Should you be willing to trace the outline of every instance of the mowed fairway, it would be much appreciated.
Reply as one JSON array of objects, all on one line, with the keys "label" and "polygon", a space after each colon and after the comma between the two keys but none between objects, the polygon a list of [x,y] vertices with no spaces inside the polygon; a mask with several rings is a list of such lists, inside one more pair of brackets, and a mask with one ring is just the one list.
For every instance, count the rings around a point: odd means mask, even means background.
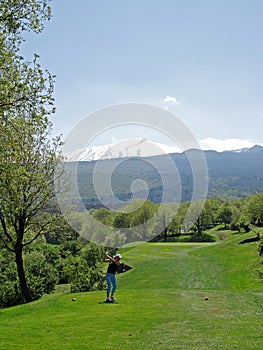
[{"label": "mowed fairway", "polygon": [[[262,259],[258,255],[256,242],[243,245],[237,244],[238,236],[216,244],[204,244],[148,243],[121,250],[125,262],[133,266],[131,271],[118,276],[117,302],[113,304],[104,304],[105,292],[51,295],[31,304],[0,310],[0,349],[46,349],[62,350],[109,349],[113,350],[134,349],[138,350],[145,349],[223,349],[253,350],[263,348],[263,290],[258,273]],[[76,301],[71,301],[74,296]],[[209,300],[203,300],[207,296]]]}]

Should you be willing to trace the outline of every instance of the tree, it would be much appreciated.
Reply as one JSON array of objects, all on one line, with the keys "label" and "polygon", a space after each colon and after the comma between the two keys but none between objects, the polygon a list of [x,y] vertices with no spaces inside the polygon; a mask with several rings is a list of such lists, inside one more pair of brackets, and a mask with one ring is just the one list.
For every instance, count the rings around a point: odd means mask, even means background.
[{"label": "tree", "polygon": [[102,269],[103,247],[97,245],[93,243],[89,243],[84,248],[83,246],[81,250],[78,255],[72,258],[70,264],[66,265],[64,269],[65,274],[69,276],[69,280],[71,285],[71,292],[84,292],[97,290],[101,290],[105,288],[105,276]]},{"label": "tree", "polygon": [[91,212],[91,215],[97,220],[105,225],[112,226],[113,226],[114,216],[114,212],[106,208],[101,208],[96,210],[95,210]]},{"label": "tree", "polygon": [[[49,4],[50,0],[43,0],[39,1],[35,0],[0,0],[0,82],[1,86],[0,105],[1,116],[7,113],[10,108],[18,108],[29,99],[30,95],[26,89],[20,76],[21,56],[19,53],[19,49],[21,44],[24,39],[22,34],[26,31],[32,31],[39,34],[44,28],[44,20],[49,20],[51,16],[51,10]],[[31,93],[31,98],[33,97]]]},{"label": "tree", "polygon": [[179,221],[177,215],[179,207],[179,203],[166,203],[159,207],[155,219],[154,231],[156,232],[156,237],[154,238],[158,240],[162,238],[164,242],[167,242],[167,237],[168,239],[169,232],[173,231],[180,232],[180,224],[178,224]]},{"label": "tree", "polygon": [[231,223],[233,212],[233,210],[230,205],[228,201],[225,201],[219,208],[217,214],[217,216],[218,220],[223,221],[226,229],[227,225]]},{"label": "tree", "polygon": [[[46,259],[43,253],[37,249],[38,245],[34,244],[28,249],[24,255],[25,269],[33,300],[39,299],[43,294],[47,294],[53,292],[58,281],[58,274],[57,263],[56,265]],[[1,251],[0,266],[1,264],[0,273],[0,308],[13,306],[23,302],[23,297],[18,279],[16,265],[13,258],[13,254],[2,248]]]},{"label": "tree", "polygon": [[257,194],[250,196],[247,198],[246,203],[247,213],[251,223],[252,223],[258,226],[262,226],[263,224],[263,193],[257,193]]},{"label": "tree", "polygon": [[131,226],[136,228],[136,230],[138,226],[140,233],[140,239],[144,240],[145,241],[150,238],[150,234],[149,230],[151,229],[149,222],[150,220],[153,216],[156,211],[156,209],[154,205],[148,200],[145,201],[145,202],[138,200],[134,203],[132,204],[138,205],[139,203],[143,203],[143,205],[138,209],[134,212],[132,213]]},{"label": "tree", "polygon": [[47,0],[38,1],[34,0],[0,0],[0,49],[1,55],[0,81],[1,85],[0,106],[0,218],[1,229],[0,234],[6,248],[14,254],[21,289],[25,302],[32,302],[32,297],[26,276],[23,258],[23,249],[49,230],[52,223],[52,217],[47,210],[54,196],[53,184],[55,171],[58,159],[61,142],[60,137],[51,140],[52,125],[48,118],[54,111],[53,87],[54,79],[48,72],[43,72],[38,61],[38,55],[34,56],[33,62],[26,62],[19,54],[19,47],[23,39],[21,34],[25,31],[41,32],[43,28],[43,20],[50,18],[50,9]]}]

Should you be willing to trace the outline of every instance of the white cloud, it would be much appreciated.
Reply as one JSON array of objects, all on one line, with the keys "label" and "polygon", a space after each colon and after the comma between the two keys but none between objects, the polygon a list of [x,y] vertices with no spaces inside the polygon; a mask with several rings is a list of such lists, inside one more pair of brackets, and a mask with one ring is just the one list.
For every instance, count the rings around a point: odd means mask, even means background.
[{"label": "white cloud", "polygon": [[174,104],[178,104],[179,102],[176,98],[168,95],[166,95],[166,96],[163,101],[163,102],[168,103]]},{"label": "white cloud", "polygon": [[224,139],[220,139],[211,137],[207,137],[199,142],[202,150],[214,150],[219,152],[223,151],[232,150],[238,150],[244,148],[250,148],[257,144],[263,146],[263,144],[261,143],[257,143],[249,140],[243,139],[232,138]]}]

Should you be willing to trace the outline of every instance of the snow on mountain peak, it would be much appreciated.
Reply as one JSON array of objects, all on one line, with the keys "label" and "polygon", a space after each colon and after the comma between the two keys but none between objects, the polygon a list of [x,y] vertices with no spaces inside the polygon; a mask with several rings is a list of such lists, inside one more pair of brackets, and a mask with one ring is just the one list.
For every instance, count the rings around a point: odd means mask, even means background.
[{"label": "snow on mountain peak", "polygon": [[66,161],[70,162],[77,161],[89,161],[111,159],[115,158],[138,157],[148,157],[173,153],[182,152],[181,148],[174,146],[170,146],[159,143],[154,142],[144,138],[134,138],[120,141],[116,143],[99,146],[88,146],[85,148],[68,153],[64,154]]},{"label": "snow on mountain peak", "polygon": [[[64,153],[67,162],[88,161],[106,160],[109,159],[136,157],[148,157],[167,154],[177,153],[181,153],[184,151],[178,146],[170,146],[152,141],[145,138],[132,138],[130,139],[126,139],[115,143],[96,146],[88,146],[82,149],[76,150],[68,153]],[[218,147],[208,147],[208,144],[201,140],[200,143],[202,151],[209,150],[213,150],[219,152],[232,152],[239,153],[255,151],[262,148],[262,144],[256,145],[254,144],[250,147],[222,147],[221,143]],[[242,142],[240,146],[244,146]]]}]

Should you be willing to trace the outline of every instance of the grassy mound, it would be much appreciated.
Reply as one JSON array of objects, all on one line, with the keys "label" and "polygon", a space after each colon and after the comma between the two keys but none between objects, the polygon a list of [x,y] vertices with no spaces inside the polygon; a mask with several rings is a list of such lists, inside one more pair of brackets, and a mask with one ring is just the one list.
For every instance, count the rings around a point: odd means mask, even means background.
[{"label": "grassy mound", "polygon": [[117,302],[113,304],[104,304],[105,292],[98,292],[74,294],[63,293],[46,296],[37,302],[6,309],[0,311],[0,349],[35,349],[70,350],[101,349],[105,350],[146,349],[207,349],[262,349],[263,289],[256,270],[260,268],[262,258],[258,256],[257,248],[259,244],[253,243],[241,245],[237,243],[242,239],[236,235],[226,240],[215,243],[149,243],[127,247],[121,251],[126,263],[134,267],[131,271],[118,276]]}]

